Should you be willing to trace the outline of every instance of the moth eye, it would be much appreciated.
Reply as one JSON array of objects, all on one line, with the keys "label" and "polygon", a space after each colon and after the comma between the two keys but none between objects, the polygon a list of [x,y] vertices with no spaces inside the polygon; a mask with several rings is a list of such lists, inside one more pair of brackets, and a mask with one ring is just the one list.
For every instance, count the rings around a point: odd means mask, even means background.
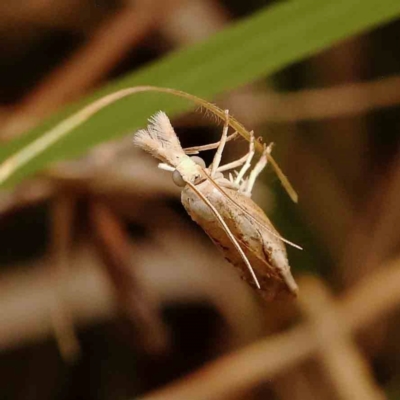
[{"label": "moth eye", "polygon": [[172,175],[172,179],[175,184],[180,187],[184,187],[186,184],[186,183],[183,179],[181,174],[180,174],[178,170],[174,170]]},{"label": "moth eye", "polygon": [[193,157],[190,157],[196,164],[201,166],[202,168],[206,168],[206,165],[204,160],[200,157],[196,156],[191,156]]}]

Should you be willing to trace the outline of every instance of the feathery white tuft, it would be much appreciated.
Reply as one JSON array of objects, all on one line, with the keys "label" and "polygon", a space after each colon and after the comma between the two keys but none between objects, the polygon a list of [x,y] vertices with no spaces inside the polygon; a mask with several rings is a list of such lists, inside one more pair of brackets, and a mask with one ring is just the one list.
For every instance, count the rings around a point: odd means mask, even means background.
[{"label": "feathery white tuft", "polygon": [[149,119],[149,124],[147,128],[139,130],[135,135],[133,139],[134,144],[139,147],[148,152],[160,160],[173,166],[176,166],[185,155],[178,138],[173,128],[167,115],[164,112],[160,111]]}]

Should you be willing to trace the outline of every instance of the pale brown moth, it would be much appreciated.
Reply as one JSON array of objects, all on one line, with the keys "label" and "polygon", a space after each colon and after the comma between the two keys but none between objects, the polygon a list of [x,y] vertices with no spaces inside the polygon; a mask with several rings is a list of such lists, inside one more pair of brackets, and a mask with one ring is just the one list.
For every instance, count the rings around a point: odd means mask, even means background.
[{"label": "pale brown moth", "polygon": [[[267,158],[272,146],[264,147],[264,151],[254,168],[249,171],[254,153],[255,138],[252,132],[248,152],[243,158],[220,166],[222,152],[227,141],[235,137],[236,133],[228,136],[229,122],[229,113],[225,110],[225,123],[220,141],[214,144],[187,149],[183,149],[167,115],[160,111],[150,118],[148,127],[137,132],[134,137],[134,144],[148,152],[161,161],[159,168],[172,172],[173,181],[179,186],[183,187],[181,198],[183,206],[194,221],[199,224],[224,255],[227,260],[237,268],[241,277],[252,286],[260,291],[263,297],[269,300],[297,294],[298,288],[290,270],[284,242],[298,248],[298,246],[281,237],[265,214],[251,199],[252,190],[258,176],[267,164]],[[200,157],[188,155],[213,148],[217,149],[211,164],[208,168]],[[224,177],[223,172],[236,169],[240,167],[235,177],[229,172],[229,179]]]}]

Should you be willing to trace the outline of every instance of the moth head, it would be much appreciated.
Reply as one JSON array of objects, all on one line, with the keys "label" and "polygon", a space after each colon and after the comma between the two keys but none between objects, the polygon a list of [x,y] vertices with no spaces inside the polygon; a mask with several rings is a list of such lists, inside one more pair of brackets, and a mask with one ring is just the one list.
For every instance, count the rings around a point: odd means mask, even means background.
[{"label": "moth head", "polygon": [[175,184],[180,187],[184,187],[188,181],[193,184],[198,183],[204,179],[203,169],[206,167],[205,163],[203,159],[197,156],[191,157],[186,157],[176,168],[173,172],[172,179]]}]

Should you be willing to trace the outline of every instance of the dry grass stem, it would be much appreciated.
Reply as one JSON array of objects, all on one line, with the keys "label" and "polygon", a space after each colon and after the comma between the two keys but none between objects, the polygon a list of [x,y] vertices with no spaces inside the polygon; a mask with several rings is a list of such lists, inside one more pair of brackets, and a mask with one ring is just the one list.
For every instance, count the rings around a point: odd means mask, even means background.
[{"label": "dry grass stem", "polygon": [[251,95],[255,99],[253,111],[257,116],[257,122],[294,122],[308,120],[319,120],[365,114],[372,111],[400,104],[400,78],[398,74],[366,82],[343,84],[321,89],[307,89],[292,93],[283,93],[263,92]]},{"label": "dry grass stem", "polygon": [[312,328],[312,335],[315,342],[320,345],[316,356],[323,366],[323,370],[329,379],[338,399],[345,400],[361,399],[366,400],[383,400],[384,396],[374,380],[368,365],[353,339],[352,332],[345,328],[336,307],[335,300],[321,281],[314,278],[302,279],[301,286],[303,295],[299,298],[302,311],[309,321]]},{"label": "dry grass stem", "polygon": [[65,290],[65,283],[68,279],[68,275],[73,273],[70,268],[70,262],[69,257],[73,231],[75,206],[75,199],[72,194],[62,193],[54,199],[53,209],[51,214],[52,232],[52,259],[49,264],[50,270],[50,275],[54,280],[54,301],[49,305],[51,309],[51,318],[56,338],[61,354],[66,361],[73,361],[79,356],[80,350],[79,343],[74,331],[71,313],[64,300],[66,295]]},{"label": "dry grass stem", "polygon": [[[316,341],[313,333],[315,328],[311,322],[297,327],[287,333],[268,338],[232,355],[226,356],[177,382],[146,396],[141,400],[176,400],[189,398],[198,399],[228,399],[231,393],[245,392],[257,384],[272,378],[281,372],[296,365],[325,348],[329,348],[331,342],[336,340],[336,330],[327,332]],[[383,270],[371,276],[354,287],[349,295],[345,295],[337,304],[335,321],[340,320],[342,327],[348,334],[363,328],[397,308],[400,301],[400,293],[397,288],[400,280],[400,258],[384,266]],[[358,355],[354,360],[358,363]]]},{"label": "dry grass stem", "polygon": [[134,326],[137,334],[137,345],[146,351],[153,354],[163,353],[167,350],[169,338],[168,333],[159,313],[160,312],[155,301],[147,291],[134,268],[129,239],[116,215],[104,204],[95,200],[90,206],[90,212],[91,222],[99,243],[98,249],[106,266],[106,270],[115,289],[115,293],[119,304],[125,315]]}]

